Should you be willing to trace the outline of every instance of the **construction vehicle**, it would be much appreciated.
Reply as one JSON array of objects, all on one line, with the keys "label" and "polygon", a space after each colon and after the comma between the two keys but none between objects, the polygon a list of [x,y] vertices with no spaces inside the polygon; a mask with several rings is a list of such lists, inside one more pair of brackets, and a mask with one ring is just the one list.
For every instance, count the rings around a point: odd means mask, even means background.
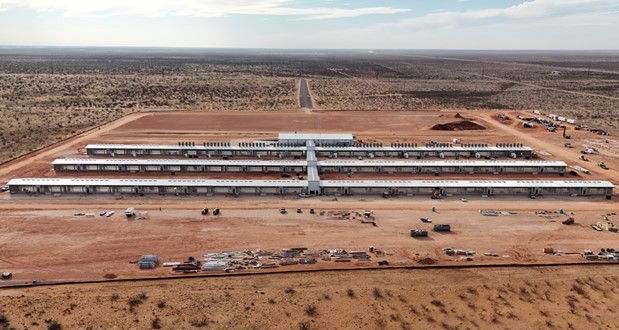
[{"label": "construction vehicle", "polygon": [[280,208],[279,210],[280,214],[286,214],[287,212],[285,208]]},{"label": "construction vehicle", "polygon": [[573,217],[569,217],[569,218],[563,221],[562,220],[562,224],[566,225],[570,225],[575,223],[575,219]]},{"label": "construction vehicle", "polygon": [[588,161],[590,161],[584,156],[586,155],[580,155],[579,158],[579,160]]},{"label": "construction vehicle", "polygon": [[412,237],[428,237],[428,233],[426,229],[413,229],[415,230],[411,230],[410,235]]},{"label": "construction vehicle", "polygon": [[435,224],[433,228],[434,231],[442,231],[447,232],[451,231],[451,228],[449,224]]},{"label": "construction vehicle", "polygon": [[530,122],[525,122],[524,124],[523,122],[523,127],[526,128],[533,128],[534,126],[534,124]]},{"label": "construction vehicle", "polygon": [[131,217],[135,216],[135,212],[133,207],[130,207],[126,209],[125,213],[126,217]]},{"label": "construction vehicle", "polygon": [[219,209],[220,208],[216,208],[213,212],[213,215],[217,216],[221,214],[221,213]]},{"label": "construction vehicle", "polygon": [[432,223],[432,220],[431,219],[426,217],[424,217],[420,218],[421,221],[425,223]]},{"label": "construction vehicle", "polygon": [[570,143],[564,143],[564,146],[567,148],[573,148],[573,145]]},{"label": "construction vehicle", "polygon": [[561,124],[560,128],[563,128],[563,138],[567,139],[571,139],[571,135],[567,135],[566,132],[566,126],[562,125]]},{"label": "construction vehicle", "polygon": [[600,168],[607,170],[608,168],[605,164],[604,162],[599,162],[598,165]]},{"label": "construction vehicle", "polygon": [[209,213],[209,209],[207,208],[203,208],[201,212],[202,215],[208,215]]}]

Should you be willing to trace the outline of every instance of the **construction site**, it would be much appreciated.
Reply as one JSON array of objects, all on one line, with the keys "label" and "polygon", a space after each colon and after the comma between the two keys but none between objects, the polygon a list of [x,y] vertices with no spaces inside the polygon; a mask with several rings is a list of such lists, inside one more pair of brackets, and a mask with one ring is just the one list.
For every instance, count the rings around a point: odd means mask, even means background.
[{"label": "construction site", "polygon": [[[362,115],[316,110],[309,112],[163,112],[134,114],[1,165],[0,175],[4,193],[0,194],[0,232],[3,294],[23,305],[40,296],[39,290],[58,290],[58,305],[50,303],[49,315],[62,315],[63,323],[80,325],[81,306],[103,306],[99,311],[139,316],[140,328],[152,320],[135,311],[148,308],[167,314],[163,325],[228,327],[235,311],[272,311],[300,304],[289,316],[263,323],[266,328],[296,327],[299,319],[318,312],[324,326],[327,305],[338,308],[388,302],[396,308],[389,324],[398,324],[398,314],[418,309],[429,328],[438,323],[425,315],[441,315],[452,325],[462,318],[478,319],[478,308],[497,296],[513,294],[514,313],[551,309],[567,293],[582,292],[597,300],[595,289],[582,289],[583,283],[602,283],[618,263],[616,184],[619,174],[615,169],[619,140],[566,125],[570,148],[562,134],[539,127],[527,128],[518,121],[499,118],[491,111],[471,112],[468,120],[486,129],[447,131],[432,128],[452,122],[460,114],[448,111],[384,111]],[[173,315],[176,307],[190,301],[174,293],[189,285],[195,293],[208,287],[209,292],[190,299],[210,311],[208,320],[181,319]],[[502,312],[504,316],[488,317],[483,325],[516,324],[512,313]],[[581,276],[583,271],[602,275],[565,285],[565,277]],[[66,283],[79,283],[79,290],[94,290],[76,300],[69,292],[75,287]],[[445,279],[452,279],[455,294],[444,295]],[[126,328],[134,328],[137,321],[116,314]],[[517,111],[505,113],[510,119],[529,114]],[[585,308],[585,295],[582,302],[568,303],[575,309]],[[375,321],[371,318],[357,328],[371,328]],[[406,295],[422,298],[416,308]],[[452,318],[445,306],[458,311]],[[406,279],[406,284],[393,280],[394,276]],[[535,289],[545,298],[534,299]],[[46,286],[62,283],[66,288]],[[549,284],[553,291],[541,292]]]},{"label": "construction site", "polygon": [[[589,167],[577,148],[564,148],[564,137],[540,128],[526,128],[516,122],[506,122],[490,112],[477,112],[469,119],[486,129],[452,132],[431,129],[458,115],[454,112],[381,112],[381,118],[354,117],[356,131],[347,134],[353,117],[342,112],[316,111],[277,113],[137,113],[1,166],[0,177],[8,185],[1,197],[4,267],[14,275],[1,284],[60,281],[67,279],[96,279],[110,272],[117,278],[137,278],[208,271],[257,272],[296,269],[366,268],[423,265],[572,262],[591,261],[578,257],[582,251],[613,247],[616,237],[611,213],[617,208],[614,193],[618,175],[614,168]],[[597,151],[585,154],[594,162],[614,163],[619,141],[607,135],[600,144],[590,132],[569,128],[572,144]],[[38,251],[20,248],[35,245],[55,253],[45,260],[34,264],[26,262]],[[441,249],[457,247],[478,253],[448,256]],[[216,260],[213,254],[235,251],[234,256]],[[298,245],[305,249],[295,255],[286,252]],[[559,253],[550,255],[542,251],[550,246]],[[428,129],[409,130],[411,123]],[[281,133],[283,128],[307,133]],[[137,267],[141,256],[147,256],[142,267]],[[312,129],[320,121],[320,132]],[[549,210],[542,217],[538,210]]]}]

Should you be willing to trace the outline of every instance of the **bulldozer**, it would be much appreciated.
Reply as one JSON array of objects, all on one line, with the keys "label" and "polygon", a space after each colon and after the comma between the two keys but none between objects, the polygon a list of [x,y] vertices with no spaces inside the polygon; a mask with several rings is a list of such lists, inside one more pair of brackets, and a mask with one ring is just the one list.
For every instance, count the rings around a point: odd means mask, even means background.
[{"label": "bulldozer", "polygon": [[202,215],[208,215],[209,213],[209,209],[207,208],[203,208],[201,212]]}]

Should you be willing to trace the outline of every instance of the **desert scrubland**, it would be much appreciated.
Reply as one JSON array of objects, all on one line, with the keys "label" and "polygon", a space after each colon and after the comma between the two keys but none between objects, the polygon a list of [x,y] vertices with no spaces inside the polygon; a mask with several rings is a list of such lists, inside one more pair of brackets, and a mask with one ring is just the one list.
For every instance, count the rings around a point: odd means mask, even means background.
[{"label": "desert scrubland", "polygon": [[155,52],[146,50],[123,50],[119,51],[64,49],[45,50],[4,48],[0,50],[0,160],[6,160],[134,112],[166,110],[255,110],[278,111],[298,108],[297,91],[298,77],[308,79],[316,107],[320,109],[351,110],[414,110],[455,109],[540,110],[584,120],[588,125],[617,131],[615,110],[619,108],[619,61],[610,53],[534,53],[496,54],[396,52],[304,53],[284,52],[184,50]]}]

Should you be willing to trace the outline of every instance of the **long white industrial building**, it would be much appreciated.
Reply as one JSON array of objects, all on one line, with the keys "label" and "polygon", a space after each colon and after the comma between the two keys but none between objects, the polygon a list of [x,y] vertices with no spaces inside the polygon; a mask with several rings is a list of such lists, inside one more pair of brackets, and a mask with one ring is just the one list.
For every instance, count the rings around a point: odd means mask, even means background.
[{"label": "long white industrial building", "polygon": [[56,159],[53,163],[54,171],[109,171],[148,172],[237,172],[260,173],[277,172],[306,172],[308,162],[315,161],[318,173],[430,173],[434,174],[447,173],[484,173],[535,174],[542,173],[564,175],[567,164],[561,161],[530,161],[508,160],[330,160],[318,161],[311,151],[306,154],[311,160],[213,160],[179,159],[106,159],[88,158]]},{"label": "long white industrial building", "polygon": [[[237,146],[232,146],[227,143],[205,143],[201,145],[194,145],[106,144],[90,144],[86,146],[87,154],[91,156],[123,156],[186,157],[190,158],[203,157],[276,157],[282,158],[289,157],[303,157],[307,149],[305,145],[301,146],[278,143],[243,143]],[[446,158],[450,157],[475,158],[531,158],[533,154],[533,149],[517,144],[510,145],[490,146],[483,144],[475,144],[456,146],[433,146],[419,147],[414,144],[403,144],[396,146],[385,147],[378,145],[337,146],[321,146],[316,144],[315,151],[317,156],[322,157],[340,158],[351,157],[383,157],[420,158],[431,157]]]},{"label": "long white industrial building", "polygon": [[[542,195],[565,196],[603,196],[610,200],[615,185],[607,181],[558,181],[536,180],[404,180],[362,181],[348,180],[344,181],[290,180],[188,180],[114,179],[75,179],[21,178],[11,180],[8,184],[12,194],[24,193],[47,194],[77,193],[88,194],[102,193],[111,194],[174,194],[178,195],[193,194],[236,194],[282,195],[308,192],[313,194],[334,195],[380,195],[384,194],[408,196],[437,194],[472,195]],[[311,188],[312,183],[317,187]]]},{"label": "long white industrial building", "polygon": [[[540,173],[565,175],[566,163],[558,161],[543,161],[513,160],[521,157],[527,159],[532,156],[532,149],[518,144],[498,144],[494,147],[483,144],[465,144],[454,147],[450,144],[433,142],[423,147],[412,144],[394,144],[387,148],[377,144],[355,145],[352,134],[307,134],[283,133],[278,142],[240,143],[237,147],[223,142],[208,143],[198,146],[190,142],[182,142],[177,145],[151,145],[99,144],[87,146],[87,153],[92,156],[104,155],[159,156],[159,159],[132,158],[92,159],[59,159],[53,162],[54,170],[60,171],[173,172],[251,172],[255,173],[286,172],[307,173],[307,180],[205,180],[177,179],[169,180],[147,179],[94,179],[38,178],[13,179],[8,184],[11,193],[50,194],[76,193],[89,194],[103,193],[112,194],[169,194],[182,195],[191,194],[208,195],[221,194],[284,195],[304,193],[312,195],[372,195],[409,196],[434,194],[525,195],[592,196],[612,197],[614,185],[607,181],[487,180],[383,180],[371,181],[339,180],[321,180],[320,173],[431,173],[438,175],[442,173],[518,173],[535,174]],[[279,160],[230,160],[234,156],[276,156]],[[400,157],[404,160],[374,159],[376,157]],[[193,159],[200,157],[223,156],[224,159]],[[182,156],[186,159],[162,159],[167,156]],[[426,157],[437,157],[437,160],[420,160]],[[495,160],[500,157],[507,157],[511,160]],[[323,161],[317,157],[330,157]],[[452,161],[442,158],[455,157]]]}]

